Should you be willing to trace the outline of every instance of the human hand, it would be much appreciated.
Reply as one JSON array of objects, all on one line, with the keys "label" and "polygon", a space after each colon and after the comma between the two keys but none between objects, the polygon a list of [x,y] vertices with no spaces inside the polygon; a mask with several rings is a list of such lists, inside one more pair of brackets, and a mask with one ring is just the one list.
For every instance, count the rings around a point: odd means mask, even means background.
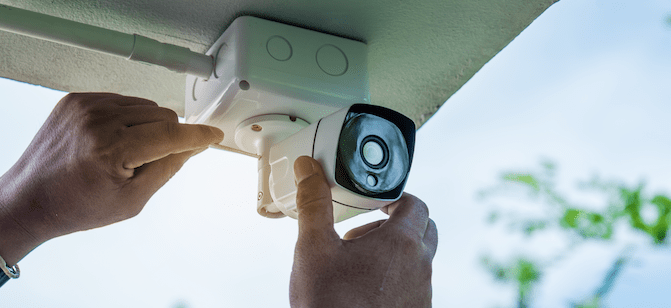
[{"label": "human hand", "polygon": [[107,93],[82,93],[67,95],[59,102],[18,162],[0,179],[0,255],[4,257],[8,264],[14,264],[39,244],[57,236],[108,225],[137,215],[152,195],[176,173],[189,157],[205,149],[211,144],[221,142],[223,138],[223,132],[216,128],[203,125],[180,124],[175,112],[148,100]]},{"label": "human hand", "polygon": [[298,189],[297,199],[299,234],[296,246],[290,288],[291,307],[431,307],[431,284],[432,262],[437,246],[437,230],[435,224],[429,217],[428,209],[422,201],[409,194],[405,194],[397,201],[383,208],[389,219],[377,221],[351,230],[341,240],[334,228],[332,202],[330,190],[322,169],[317,161],[308,157],[299,157],[294,166]]}]

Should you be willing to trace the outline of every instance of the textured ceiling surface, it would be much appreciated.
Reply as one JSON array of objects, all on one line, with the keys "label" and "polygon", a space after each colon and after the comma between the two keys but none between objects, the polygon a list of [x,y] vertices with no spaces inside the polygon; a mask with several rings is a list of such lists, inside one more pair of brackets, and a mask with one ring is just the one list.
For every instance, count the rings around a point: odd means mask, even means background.
[{"label": "textured ceiling surface", "polygon": [[[167,43],[183,46],[198,52],[205,52],[235,18],[242,15],[251,15],[362,41],[369,45],[368,65],[372,103],[392,108],[410,116],[420,127],[455,92],[490,59],[513,39],[556,0],[367,0],[318,1],[310,0],[203,0],[199,1],[157,0],[104,0],[96,1],[74,0],[0,0],[0,4],[12,6],[131,34],[135,33]],[[115,57],[56,44],[0,31],[0,76],[64,91],[104,91],[149,98],[183,115],[185,76],[166,69],[128,61]]]}]

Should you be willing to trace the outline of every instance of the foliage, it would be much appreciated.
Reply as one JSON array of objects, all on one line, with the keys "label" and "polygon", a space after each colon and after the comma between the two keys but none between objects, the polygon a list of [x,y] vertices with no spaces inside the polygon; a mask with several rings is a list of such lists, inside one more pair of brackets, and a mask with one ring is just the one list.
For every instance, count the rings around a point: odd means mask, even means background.
[{"label": "foliage", "polygon": [[486,257],[482,259],[483,266],[484,264],[494,276],[496,280],[503,282],[512,282],[516,284],[519,293],[518,296],[518,307],[528,307],[530,295],[533,287],[538,281],[541,275],[536,265],[530,260],[523,258],[519,258],[510,264],[506,265],[498,264]]},{"label": "foliage", "polygon": [[[522,189],[531,201],[545,207],[544,217],[521,218],[517,215],[502,215],[500,208],[492,212],[487,220],[491,223],[495,223],[508,216],[508,223],[516,232],[520,232],[528,237],[543,236],[539,231],[552,228],[571,238],[576,245],[588,242],[611,242],[615,234],[615,226],[623,224],[648,238],[648,243],[655,246],[666,244],[671,222],[671,198],[661,194],[650,196],[646,195],[644,183],[633,186],[620,182],[605,182],[596,177],[590,181],[578,184],[582,190],[595,193],[607,200],[605,206],[585,206],[569,200],[556,190],[555,184],[556,168],[552,162],[543,162],[539,170],[531,172],[506,172],[501,177],[501,184],[480,193],[481,197],[489,199],[503,196],[512,191]],[[528,307],[530,294],[535,284],[539,283],[543,268],[550,263],[534,263],[525,257],[519,257],[507,265],[501,265],[487,258],[483,258],[483,264],[497,280],[506,283],[515,283],[518,289],[518,307]],[[626,264],[627,259],[624,254],[616,260],[600,288],[594,294],[591,298],[580,304],[572,304],[573,307],[600,307],[600,301],[607,293],[622,267]]]}]

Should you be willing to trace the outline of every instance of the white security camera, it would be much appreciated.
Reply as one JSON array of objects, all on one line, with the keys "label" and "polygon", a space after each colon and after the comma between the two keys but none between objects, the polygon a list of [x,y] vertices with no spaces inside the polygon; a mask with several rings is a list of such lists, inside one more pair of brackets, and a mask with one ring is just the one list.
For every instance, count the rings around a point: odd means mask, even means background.
[{"label": "white security camera", "polygon": [[81,35],[74,37],[32,26],[31,20],[41,20],[60,29],[80,29],[74,33],[89,33],[91,37],[102,37],[111,31],[14,8],[5,8],[2,13],[9,19],[8,30],[12,32],[164,66],[178,72],[187,73],[185,93],[185,122],[216,126],[224,132],[224,140],[213,147],[258,158],[258,178],[257,211],[265,217],[297,217],[293,165],[298,156],[307,155],[319,160],[325,171],[332,192],[336,222],[383,206],[398,199],[401,195],[410,169],[414,148],[415,124],[400,113],[385,108],[371,105],[368,82],[367,45],[363,42],[249,16],[237,17],[205,54],[195,53],[185,48],[166,44],[141,36],[116,33],[118,46],[99,42]]},{"label": "white security camera", "polygon": [[295,202],[296,187],[293,172],[293,164],[296,158],[303,155],[314,157],[322,164],[332,190],[335,220],[340,221],[358,214],[379,208],[398,199],[401,195],[410,169],[414,149],[415,127],[413,121],[399,113],[383,107],[370,105],[367,68],[367,46],[361,42],[249,16],[243,16],[236,19],[206,53],[215,60],[214,72],[208,79],[190,75],[186,79],[185,114],[186,122],[212,125],[224,130],[224,139],[217,148],[258,158],[258,173],[257,210],[261,215],[272,218],[287,216],[297,218]]},{"label": "white security camera", "polygon": [[296,188],[293,167],[294,161],[301,156],[309,156],[315,158],[321,164],[331,188],[335,223],[362,213],[378,209],[400,198],[406,182],[412,161],[415,139],[415,126],[413,121],[398,112],[380,106],[356,104],[326,117],[273,146],[270,151],[269,161],[271,168],[269,184],[272,197],[280,211],[290,217],[297,218],[296,203]]}]

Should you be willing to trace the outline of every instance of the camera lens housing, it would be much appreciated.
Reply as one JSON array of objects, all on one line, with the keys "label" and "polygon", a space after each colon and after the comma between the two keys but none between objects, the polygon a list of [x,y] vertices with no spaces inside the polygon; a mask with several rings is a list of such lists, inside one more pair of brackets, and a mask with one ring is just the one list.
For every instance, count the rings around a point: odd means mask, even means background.
[{"label": "camera lens housing", "polygon": [[415,125],[412,120],[399,113],[384,107],[362,104],[354,104],[325,117],[271,147],[269,161],[271,168],[269,182],[269,190],[275,206],[283,213],[294,218],[299,217],[296,205],[297,188],[293,170],[294,163],[299,156],[311,156],[320,163],[331,190],[333,208],[334,222],[338,222],[360,214],[376,210],[400,198],[409,174],[414,151],[415,135]]},{"label": "camera lens housing", "polygon": [[378,106],[357,104],[350,108],[345,118],[338,141],[335,171],[335,179],[338,184],[354,193],[377,199],[395,199],[400,197],[410,169],[414,147],[414,122],[402,115],[392,110]]}]

